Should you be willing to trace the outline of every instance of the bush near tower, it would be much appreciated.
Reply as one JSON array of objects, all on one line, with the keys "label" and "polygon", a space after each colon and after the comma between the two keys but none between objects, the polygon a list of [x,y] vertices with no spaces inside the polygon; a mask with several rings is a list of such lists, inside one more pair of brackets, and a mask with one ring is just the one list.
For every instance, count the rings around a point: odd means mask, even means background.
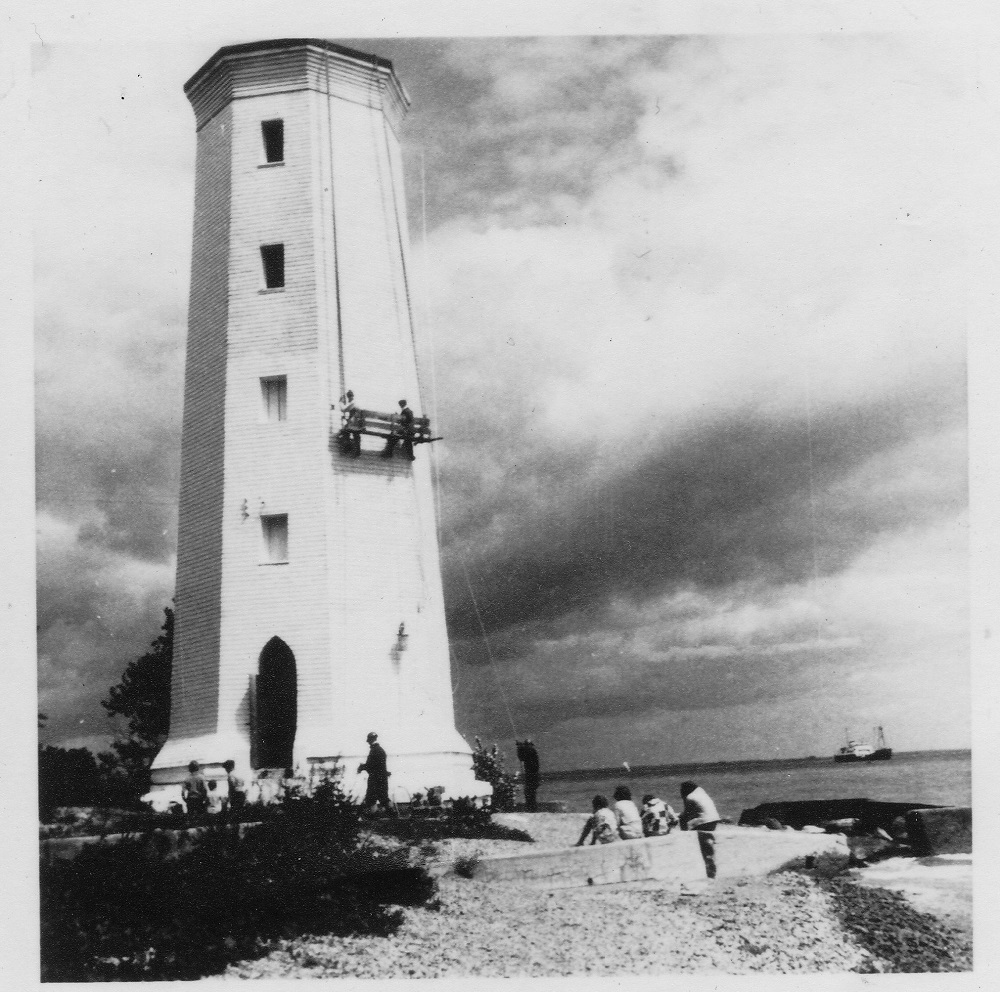
[{"label": "bush near tower", "polygon": [[483,745],[481,739],[477,735],[472,755],[475,779],[487,782],[493,786],[492,809],[496,811],[505,811],[514,809],[516,776],[506,770],[504,756],[495,743],[489,750]]},{"label": "bush near tower", "polygon": [[243,832],[236,823],[208,827],[181,854],[171,857],[161,853],[152,837],[137,836],[113,843],[103,842],[86,847],[72,860],[42,861],[40,876],[42,981],[64,982],[196,979],[223,971],[228,963],[267,954],[277,940],[303,935],[350,934],[386,935],[398,928],[403,914],[393,906],[427,904],[437,885],[424,868],[409,865],[407,853],[384,848],[361,836],[359,812],[333,780],[317,787],[310,795],[294,791],[259,824]]},{"label": "bush near tower", "polygon": [[101,703],[112,719],[118,718],[115,739],[112,744],[113,752],[102,756],[108,776],[119,783],[121,790],[137,798],[149,790],[151,764],[167,738],[170,725],[171,680],[174,638],[174,610],[167,606],[164,610],[165,618],[159,634],[150,646],[150,650],[127,666],[119,683],[111,687],[108,698]]}]

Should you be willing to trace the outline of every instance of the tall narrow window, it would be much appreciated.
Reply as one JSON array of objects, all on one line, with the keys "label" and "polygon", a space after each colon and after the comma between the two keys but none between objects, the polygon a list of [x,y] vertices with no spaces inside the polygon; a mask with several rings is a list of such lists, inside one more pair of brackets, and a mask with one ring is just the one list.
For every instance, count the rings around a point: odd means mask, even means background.
[{"label": "tall narrow window", "polygon": [[285,267],[284,244],[261,245],[260,249],[263,267],[265,287],[269,289],[285,287]]},{"label": "tall narrow window", "polygon": [[260,379],[262,403],[262,411],[263,419],[270,422],[282,421],[286,420],[287,412],[287,380],[285,375],[279,376],[265,377]]},{"label": "tall narrow window", "polygon": [[284,563],[288,561],[288,518],[286,513],[279,515],[265,515],[261,516],[263,540],[263,559],[265,563]]},{"label": "tall narrow window", "polygon": [[284,138],[283,119],[261,121],[261,127],[266,163],[279,163],[284,161]]}]

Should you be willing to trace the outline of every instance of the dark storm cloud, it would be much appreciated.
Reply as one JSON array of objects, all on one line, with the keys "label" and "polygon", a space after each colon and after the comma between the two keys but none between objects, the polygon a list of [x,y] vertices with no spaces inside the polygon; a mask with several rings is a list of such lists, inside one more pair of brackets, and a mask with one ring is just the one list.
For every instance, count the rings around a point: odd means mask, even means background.
[{"label": "dark storm cloud", "polygon": [[42,736],[45,741],[106,734],[110,730],[99,703],[119,679],[127,663],[142,654],[159,630],[164,606],[168,605],[173,578],[169,565],[144,564],[99,544],[79,541],[73,529],[45,514],[39,514],[38,607],[39,709],[50,716]]},{"label": "dark storm cloud", "polygon": [[[644,600],[684,585],[711,589],[747,580],[769,584],[793,583],[842,570],[882,533],[923,524],[960,510],[967,500],[963,479],[956,475],[938,492],[907,491],[905,481],[833,496],[834,488],[870,460],[905,446],[914,438],[939,432],[943,423],[961,421],[963,383],[957,381],[928,392],[915,392],[863,407],[831,408],[807,421],[770,419],[753,411],[692,428],[672,440],[658,443],[631,471],[590,483],[583,472],[565,475],[566,462],[535,460],[538,497],[503,507],[512,487],[503,485],[463,512],[454,542],[446,544],[445,576],[450,628],[460,638],[480,629],[468,588],[471,583],[482,622],[488,632],[598,605],[615,595]],[[482,534],[469,532],[479,512]]]},{"label": "dark storm cloud", "polygon": [[119,309],[121,303],[109,302],[102,329],[98,313],[80,331],[55,314],[43,313],[37,329],[38,367],[36,390],[36,498],[38,510],[81,525],[78,541],[148,560],[165,561],[172,555],[176,541],[176,500],[178,488],[183,327],[176,307],[150,307],[135,311]]},{"label": "dark storm cloud", "polygon": [[[857,660],[858,648],[804,646],[776,652],[758,651],[687,651],[673,647],[655,658],[645,658],[631,652],[592,652],[585,639],[573,646],[561,646],[550,653],[522,645],[523,656],[516,681],[505,669],[496,673],[485,667],[475,668],[458,691],[462,708],[475,713],[477,698],[502,719],[501,693],[515,707],[519,725],[536,730],[579,718],[602,719],[629,716],[636,720],[646,713],[708,709],[798,698],[836,685],[845,667]],[[482,646],[472,641],[454,646],[465,657],[482,654]],[[532,677],[531,671],[544,672],[544,677]]]}]

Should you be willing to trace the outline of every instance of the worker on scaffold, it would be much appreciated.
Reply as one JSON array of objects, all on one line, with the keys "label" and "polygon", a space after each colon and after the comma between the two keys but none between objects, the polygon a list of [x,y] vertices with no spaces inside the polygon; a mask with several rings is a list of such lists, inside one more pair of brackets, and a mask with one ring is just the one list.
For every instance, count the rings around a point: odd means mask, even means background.
[{"label": "worker on scaffold", "polygon": [[361,450],[361,431],[363,427],[363,415],[355,404],[353,391],[349,390],[340,398],[341,428],[339,435],[342,450],[354,457],[359,457]]},{"label": "worker on scaffold", "polygon": [[410,461],[414,460],[413,444],[414,430],[414,414],[407,404],[406,399],[398,400],[400,411],[396,417],[382,457],[391,458],[397,444],[402,443],[404,457]]}]

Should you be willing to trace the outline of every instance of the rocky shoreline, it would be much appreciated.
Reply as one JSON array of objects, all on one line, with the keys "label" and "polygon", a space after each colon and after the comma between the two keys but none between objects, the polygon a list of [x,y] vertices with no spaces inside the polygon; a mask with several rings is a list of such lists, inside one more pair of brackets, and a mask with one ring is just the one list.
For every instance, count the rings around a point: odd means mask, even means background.
[{"label": "rocky shoreline", "polygon": [[[233,964],[223,977],[236,979],[330,977],[388,978],[523,977],[711,972],[728,974],[953,971],[971,969],[971,934],[915,909],[894,893],[840,879],[832,885],[804,874],[788,873],[688,887],[651,883],[547,891],[509,884],[484,884],[448,869],[464,859],[523,852],[525,844],[514,841],[450,840],[433,845],[432,866],[440,876],[438,897],[430,908],[405,908],[403,925],[390,937],[303,937],[285,941],[265,958]],[[499,820],[527,829],[541,850],[573,844],[585,817],[577,814],[524,814]]]}]

